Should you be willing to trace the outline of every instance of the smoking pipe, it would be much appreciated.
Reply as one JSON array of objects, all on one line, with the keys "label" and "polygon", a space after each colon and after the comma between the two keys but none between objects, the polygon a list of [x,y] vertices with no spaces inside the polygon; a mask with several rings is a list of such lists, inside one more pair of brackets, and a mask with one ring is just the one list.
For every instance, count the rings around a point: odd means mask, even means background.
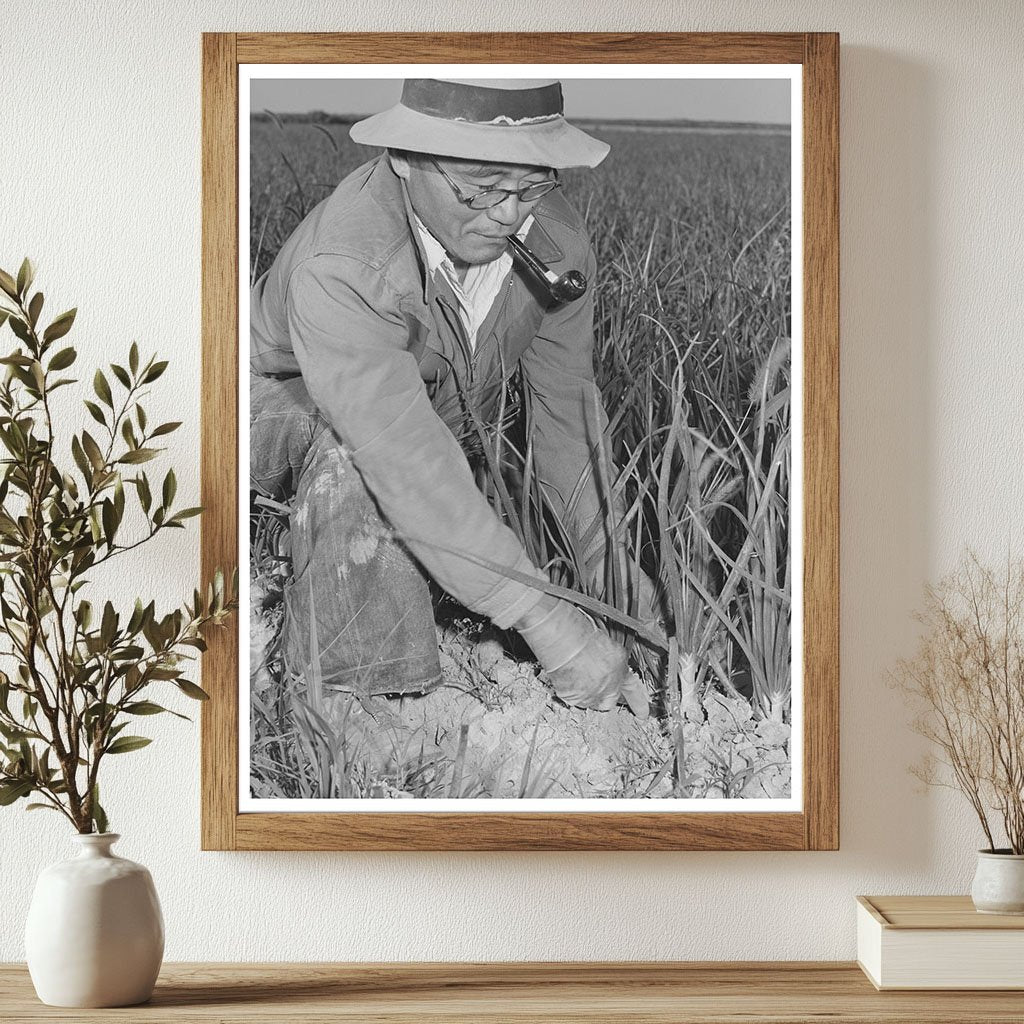
[{"label": "smoking pipe", "polygon": [[587,287],[586,277],[578,270],[572,269],[559,276],[551,270],[515,235],[509,235],[508,243],[514,255],[544,283],[553,300],[560,304],[573,301],[583,295]]}]

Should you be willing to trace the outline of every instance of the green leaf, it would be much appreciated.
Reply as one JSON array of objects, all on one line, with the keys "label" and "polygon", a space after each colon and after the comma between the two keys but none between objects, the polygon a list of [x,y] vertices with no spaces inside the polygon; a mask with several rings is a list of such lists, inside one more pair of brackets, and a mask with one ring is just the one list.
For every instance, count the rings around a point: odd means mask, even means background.
[{"label": "green leaf", "polygon": [[82,434],[82,445],[87,456],[94,470],[98,472],[103,469],[105,462],[102,454],[98,445],[87,431]]},{"label": "green leaf", "polygon": [[175,683],[183,693],[193,699],[201,701],[209,700],[209,694],[196,684],[184,679],[179,679]]},{"label": "green leaf", "polygon": [[135,636],[140,629],[144,620],[145,609],[141,600],[137,598],[126,629],[128,636]]},{"label": "green leaf", "polygon": [[30,301],[28,309],[29,315],[29,322],[34,330],[43,305],[44,297],[42,292],[37,292]]},{"label": "green leaf", "polygon": [[58,808],[51,804],[35,802],[28,804],[25,808],[26,811],[31,811],[43,809],[60,812]]},{"label": "green leaf", "polygon": [[0,429],[0,440],[14,458],[18,458],[22,450],[18,443],[18,439],[12,431]]},{"label": "green leaf", "polygon": [[99,718],[115,710],[113,705],[104,701],[100,701],[86,709],[82,719],[87,729]]},{"label": "green leaf", "polygon": [[147,422],[147,417],[143,407],[140,405],[136,405],[136,417],[140,430],[144,432],[146,430]]},{"label": "green leaf", "polygon": [[139,358],[139,352],[137,344],[133,341],[130,348],[129,357],[129,365],[133,375],[138,372]]},{"label": "green leaf", "polygon": [[103,534],[109,547],[113,545],[118,525],[118,521],[113,502],[109,499],[104,499],[102,506],[102,518]]},{"label": "green leaf", "polygon": [[146,670],[147,677],[152,680],[177,681],[181,675],[182,669],[175,667],[152,667]]},{"label": "green leaf", "polygon": [[115,481],[114,488],[114,507],[119,525],[123,517],[125,505],[125,498],[122,478],[118,476]]},{"label": "green leaf", "polygon": [[159,378],[163,373],[168,365],[168,361],[158,361],[151,366],[144,376],[143,383],[147,384],[152,382]]},{"label": "green leaf", "polygon": [[116,662],[125,661],[132,661],[136,662],[144,656],[144,649],[136,645],[129,645],[117,649],[111,655],[111,660]]},{"label": "green leaf", "polygon": [[110,364],[110,368],[112,372],[117,379],[126,389],[130,389],[131,385],[131,379],[128,373],[123,367],[118,364]]},{"label": "green leaf", "polygon": [[183,520],[197,516],[202,513],[203,508],[201,506],[186,508],[178,512],[168,521],[168,526],[172,523],[179,523]]},{"label": "green leaf", "polygon": [[161,651],[165,647],[159,626],[156,622],[153,616],[148,616],[143,623],[142,629],[144,637],[154,652]]},{"label": "green leaf", "polygon": [[105,428],[107,425],[105,415],[101,408],[95,403],[89,400],[84,400],[84,404],[92,417]]},{"label": "green leaf", "polygon": [[48,344],[64,336],[70,331],[75,319],[77,312],[77,308],[73,308],[58,316],[46,329],[43,334],[43,341]]},{"label": "green leaf", "polygon": [[19,316],[11,315],[9,320],[9,324],[12,330],[21,341],[27,344],[31,343],[32,337],[27,324]]},{"label": "green leaf", "polygon": [[126,722],[122,722],[115,725],[110,725],[108,721],[109,727],[107,733],[107,745],[111,744],[114,738],[126,729],[130,723]]},{"label": "green leaf", "polygon": [[89,520],[91,537],[95,545],[100,545],[103,535],[97,507],[93,506],[89,512]]},{"label": "green leaf", "polygon": [[173,422],[170,422],[159,425],[152,433],[151,437],[156,438],[170,433],[177,429],[182,425],[181,421],[177,421]]},{"label": "green leaf", "polygon": [[130,693],[140,685],[141,675],[137,665],[132,665],[128,667],[123,678],[123,683],[126,695]]},{"label": "green leaf", "polygon": [[80,627],[83,631],[88,630],[91,624],[93,616],[93,611],[92,604],[88,601],[82,600],[75,611],[75,616],[80,625]]},{"label": "green leaf", "polygon": [[0,782],[0,806],[6,806],[10,805],[33,790],[34,786],[33,780],[28,779],[26,780],[15,780]]},{"label": "green leaf", "polygon": [[15,280],[8,274],[0,269],[0,287],[8,296],[16,301],[18,300],[17,288]]},{"label": "green leaf", "polygon": [[149,461],[155,457],[158,453],[158,449],[144,448],[139,448],[134,450],[127,452],[117,460],[119,463],[130,464],[137,464]]},{"label": "green leaf", "polygon": [[57,352],[50,361],[48,367],[48,372],[62,370],[73,364],[77,357],[77,351],[72,347],[67,347]]},{"label": "green leaf", "polygon": [[106,601],[104,607],[100,631],[100,638],[104,648],[109,648],[114,638],[117,628],[117,617],[113,606],[110,601]]},{"label": "green leaf", "polygon": [[105,833],[109,830],[107,817],[100,803],[99,794],[99,787],[97,783],[92,790],[92,818],[98,833]]},{"label": "green leaf", "polygon": [[176,492],[176,478],[172,467],[168,471],[165,477],[162,488],[162,503],[165,507],[169,507],[173,502]]},{"label": "green leaf", "polygon": [[5,322],[10,315],[10,313],[8,310],[0,309],[0,327],[2,327]]},{"label": "green leaf", "polygon": [[136,478],[135,481],[141,505],[146,513],[148,514],[151,507],[152,499],[147,475],[143,472],[140,477]]},{"label": "green leaf", "polygon": [[24,296],[27,291],[31,286],[35,272],[34,267],[30,260],[26,257],[23,261],[19,269],[16,283],[19,297]]},{"label": "green leaf", "polygon": [[118,754],[125,753],[140,749],[148,745],[153,741],[149,738],[138,736],[121,736],[114,741],[111,745],[106,748],[105,753],[110,754]]},{"label": "green leaf", "polygon": [[225,580],[222,568],[216,568],[212,582],[213,593],[218,606],[223,606]]},{"label": "green leaf", "polygon": [[101,400],[113,410],[114,404],[113,399],[109,384],[105,376],[101,370],[97,369],[93,380],[94,389]]},{"label": "green leaf", "polygon": [[16,743],[25,738],[28,734],[22,729],[14,725],[10,725],[0,722],[0,735],[4,736],[8,743]]},{"label": "green leaf", "polygon": [[129,449],[133,450],[138,448],[138,443],[136,439],[131,419],[125,418],[122,427],[122,435]]},{"label": "green leaf", "polygon": [[77,436],[73,436],[71,444],[72,454],[75,462],[78,468],[85,480],[91,482],[93,473],[82,446]]},{"label": "green leaf", "polygon": [[123,711],[129,714],[146,716],[167,712],[165,711],[169,710],[151,701],[140,701],[124,706]]}]

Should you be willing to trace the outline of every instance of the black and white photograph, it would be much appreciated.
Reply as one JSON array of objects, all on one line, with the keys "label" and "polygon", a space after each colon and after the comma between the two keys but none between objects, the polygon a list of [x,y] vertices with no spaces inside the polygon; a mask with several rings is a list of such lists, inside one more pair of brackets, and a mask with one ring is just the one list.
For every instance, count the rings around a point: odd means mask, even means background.
[{"label": "black and white photograph", "polygon": [[800,69],[781,65],[616,67],[506,67],[516,77],[470,77],[477,69],[418,65],[363,79],[333,67],[251,66],[239,90],[240,417],[241,458],[241,537],[249,542],[239,708],[241,810],[439,809],[799,810],[802,719],[801,182]]}]

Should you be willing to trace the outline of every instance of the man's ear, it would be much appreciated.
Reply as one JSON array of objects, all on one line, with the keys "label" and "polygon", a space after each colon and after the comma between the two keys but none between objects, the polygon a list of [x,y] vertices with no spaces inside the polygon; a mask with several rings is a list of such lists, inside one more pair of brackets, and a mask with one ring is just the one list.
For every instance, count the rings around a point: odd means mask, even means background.
[{"label": "man's ear", "polygon": [[410,176],[410,164],[407,156],[403,152],[395,150],[388,150],[388,158],[393,171],[398,177],[408,180]]}]

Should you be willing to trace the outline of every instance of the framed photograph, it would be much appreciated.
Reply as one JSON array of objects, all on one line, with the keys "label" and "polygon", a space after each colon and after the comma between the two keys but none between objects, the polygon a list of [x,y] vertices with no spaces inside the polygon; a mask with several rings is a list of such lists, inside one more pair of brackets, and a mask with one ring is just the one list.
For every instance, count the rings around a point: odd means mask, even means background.
[{"label": "framed photograph", "polygon": [[203,659],[202,838],[204,849],[293,850],[837,849],[838,845],[838,36],[798,34],[210,34],[203,37],[203,572],[240,565],[238,633],[215,637]]}]

